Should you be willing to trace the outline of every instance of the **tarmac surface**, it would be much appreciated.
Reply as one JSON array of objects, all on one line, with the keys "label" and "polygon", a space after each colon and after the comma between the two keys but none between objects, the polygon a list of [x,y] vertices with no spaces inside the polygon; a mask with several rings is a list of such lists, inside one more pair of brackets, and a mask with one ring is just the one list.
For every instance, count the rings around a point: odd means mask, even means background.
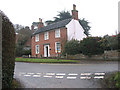
[{"label": "tarmac surface", "polygon": [[16,62],[15,65],[15,71],[14,78],[15,78],[21,82],[24,86],[24,88],[101,88],[101,86],[98,82],[99,79],[104,79],[105,75],[110,72],[118,71],[118,61],[82,61],[78,64],[52,64],[32,63]]}]

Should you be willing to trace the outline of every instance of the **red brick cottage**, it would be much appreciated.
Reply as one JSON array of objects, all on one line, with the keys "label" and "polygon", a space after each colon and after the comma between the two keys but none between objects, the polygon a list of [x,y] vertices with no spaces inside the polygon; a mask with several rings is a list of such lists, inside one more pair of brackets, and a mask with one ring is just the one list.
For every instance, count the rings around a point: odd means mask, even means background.
[{"label": "red brick cottage", "polygon": [[[64,45],[67,40],[75,39],[77,40],[81,40],[87,36],[84,33],[84,31],[78,20],[78,11],[76,9],[76,5],[73,5],[72,16],[73,17],[65,20],[64,20],[54,23],[51,24],[47,26],[44,26],[41,19],[39,23],[37,23],[38,29],[39,30],[34,29],[34,26],[32,26],[32,29],[35,30],[37,30],[33,33],[31,46],[32,57],[52,57],[57,55],[57,52],[61,53],[63,49]],[[35,22],[34,25],[36,24]]]}]

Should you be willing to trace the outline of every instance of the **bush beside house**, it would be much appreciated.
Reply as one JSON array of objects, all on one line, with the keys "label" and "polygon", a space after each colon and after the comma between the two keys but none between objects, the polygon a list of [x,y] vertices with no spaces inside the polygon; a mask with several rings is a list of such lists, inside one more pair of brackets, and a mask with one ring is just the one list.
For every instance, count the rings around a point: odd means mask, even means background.
[{"label": "bush beside house", "polygon": [[[79,41],[75,40],[67,41],[64,47],[63,53],[65,56],[66,52],[68,55],[77,55],[75,54],[79,55],[77,54],[81,55],[80,54],[83,56],[80,56],[84,58],[87,57],[82,55],[85,55],[89,56],[98,55],[102,55],[100,56],[101,58],[101,59],[107,56],[103,56],[106,55],[113,52],[113,50],[117,53],[116,51],[120,51],[118,49],[120,48],[118,42],[119,44],[119,33],[118,35],[110,36],[106,35],[102,38],[103,37],[89,37],[82,39],[84,40]],[[119,57],[117,56],[119,55],[114,55],[115,58]],[[112,54],[110,57],[110,54],[109,56],[112,60],[111,56],[112,58]]]},{"label": "bush beside house", "polygon": [[64,48],[63,53],[65,54],[66,53],[70,55],[73,55],[81,53],[80,52],[79,47],[80,49],[79,45],[79,41],[77,40],[70,40],[72,41],[67,41],[65,45],[64,44]]},{"label": "bush beside house", "polygon": [[119,33],[118,35],[111,35],[113,36],[105,35],[102,39],[102,46],[104,49],[105,50],[117,50],[118,48],[119,43],[118,45],[119,37],[118,38]]},{"label": "bush beside house", "polygon": [[0,14],[2,15],[2,88],[11,88],[13,78],[14,72],[15,58],[15,33],[13,25],[5,14],[1,11],[0,10]]},{"label": "bush beside house", "polygon": [[102,46],[101,45],[102,41],[101,43],[101,38],[99,37],[86,37],[88,38],[84,38],[81,42],[80,40],[80,50],[82,53],[82,54],[90,56],[93,55],[95,55],[104,53],[104,50]]},{"label": "bush beside house", "polygon": [[90,55],[95,55],[104,53],[104,50],[101,45],[101,40],[100,42],[101,38],[99,37],[88,37],[86,38],[85,38],[81,41],[74,40],[68,41],[66,43],[64,47],[64,53],[63,51],[64,55],[66,53],[70,55],[81,54],[81,53],[85,55],[92,56]]}]

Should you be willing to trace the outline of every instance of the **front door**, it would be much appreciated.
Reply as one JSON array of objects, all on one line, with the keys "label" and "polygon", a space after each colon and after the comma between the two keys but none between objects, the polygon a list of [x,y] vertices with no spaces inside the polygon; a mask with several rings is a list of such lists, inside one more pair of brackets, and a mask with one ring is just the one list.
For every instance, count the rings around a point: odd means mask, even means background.
[{"label": "front door", "polygon": [[49,45],[44,45],[44,57],[49,57],[50,56],[49,51]]}]

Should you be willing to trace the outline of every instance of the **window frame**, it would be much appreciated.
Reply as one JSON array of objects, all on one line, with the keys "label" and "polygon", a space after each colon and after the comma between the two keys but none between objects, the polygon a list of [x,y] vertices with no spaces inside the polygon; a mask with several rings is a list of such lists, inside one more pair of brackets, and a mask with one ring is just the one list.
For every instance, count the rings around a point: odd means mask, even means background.
[{"label": "window frame", "polygon": [[56,29],[55,32],[55,38],[60,38],[60,29]]},{"label": "window frame", "polygon": [[49,32],[44,32],[44,40],[48,40],[49,38]]},{"label": "window frame", "polygon": [[[37,45],[35,46],[35,53],[38,54],[40,53],[40,50],[39,50],[39,45]],[[37,49],[38,49],[38,52],[37,52]],[[38,47],[38,48],[37,47]]]},{"label": "window frame", "polygon": [[59,54],[61,51],[61,43],[59,42],[55,42],[55,52],[57,53],[57,43],[60,43],[60,50],[58,52]]},{"label": "window frame", "polygon": [[39,40],[39,34],[36,34],[35,37],[35,42],[38,42]]}]

